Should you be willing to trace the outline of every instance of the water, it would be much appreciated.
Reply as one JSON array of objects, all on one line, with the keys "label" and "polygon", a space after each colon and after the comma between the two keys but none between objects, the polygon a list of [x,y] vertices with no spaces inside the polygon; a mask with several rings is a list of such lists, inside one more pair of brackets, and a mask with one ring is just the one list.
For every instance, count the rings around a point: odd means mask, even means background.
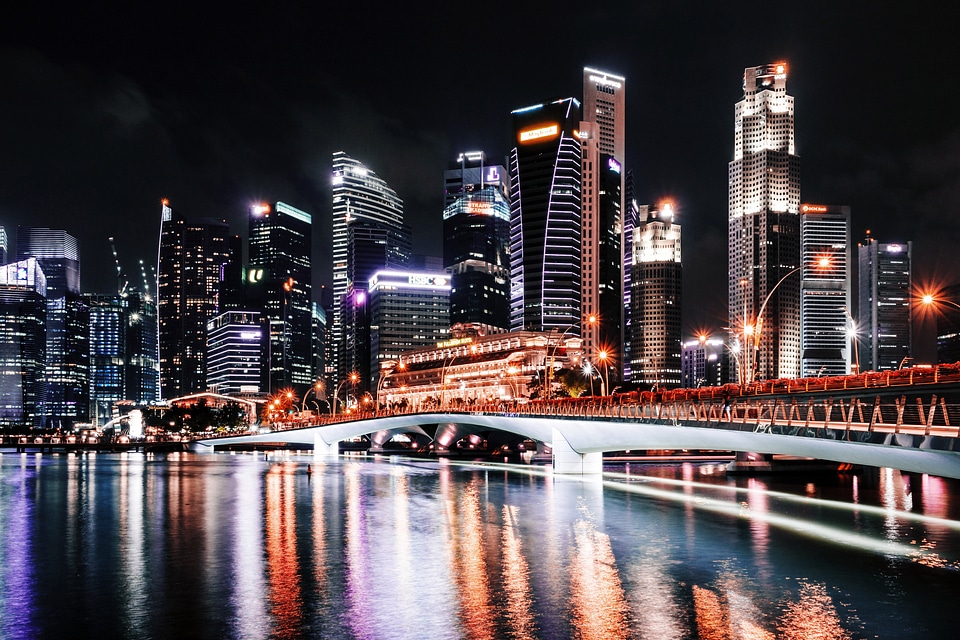
[{"label": "water", "polygon": [[44,455],[3,453],[0,457],[0,638],[591,638],[953,638],[960,580],[960,482],[885,470],[850,476],[829,475],[727,479],[710,464],[610,467],[602,482],[550,476],[544,469],[364,458],[326,462],[295,454]]}]

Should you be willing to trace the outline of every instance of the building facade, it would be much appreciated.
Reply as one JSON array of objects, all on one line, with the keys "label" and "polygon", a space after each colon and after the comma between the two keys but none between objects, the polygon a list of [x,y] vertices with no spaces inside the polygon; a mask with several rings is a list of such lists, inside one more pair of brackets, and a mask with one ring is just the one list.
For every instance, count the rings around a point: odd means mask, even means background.
[{"label": "building facade", "polygon": [[45,427],[46,422],[41,411],[45,390],[47,299],[47,282],[36,257],[0,266],[0,426]]},{"label": "building facade", "polygon": [[207,323],[207,390],[224,395],[254,394],[260,392],[262,363],[261,357],[262,341],[262,330],[260,312],[233,310],[215,316]]},{"label": "building facade", "polygon": [[516,146],[510,154],[511,210],[511,330],[516,331],[579,331],[581,320],[581,147],[578,132],[581,120],[579,102],[571,97],[516,110],[512,113]]},{"label": "building facade", "polygon": [[834,376],[847,375],[857,370],[859,363],[855,337],[857,326],[851,311],[851,263],[850,207],[804,204],[801,207],[801,321],[801,377]]},{"label": "building facade", "polygon": [[48,428],[71,428],[75,422],[86,422],[89,418],[89,347],[88,336],[89,314],[80,297],[80,270],[79,249],[77,239],[64,230],[19,226],[17,240],[17,260],[36,258],[46,277],[47,289],[45,396],[41,408]]},{"label": "building facade", "polygon": [[163,201],[157,275],[157,305],[160,381],[160,397],[166,400],[206,390],[206,322],[219,312],[219,288],[222,270],[229,260],[229,230],[225,221],[210,219],[189,221]]},{"label": "building facade", "polygon": [[858,335],[860,340],[859,356],[863,371],[896,370],[912,359],[912,324],[911,303],[912,281],[912,243],[880,243],[868,234],[858,247],[859,277]]},{"label": "building facade", "polygon": [[[333,277],[332,324],[328,334],[330,343],[328,368],[336,372],[336,377],[327,383],[332,386],[345,379],[356,366],[356,362],[347,362],[347,355],[355,352],[346,345],[348,326],[344,314],[350,309],[357,291],[365,288],[367,280],[358,274],[358,279],[350,280],[350,224],[364,224],[369,228],[379,228],[390,234],[394,242],[383,245],[385,261],[379,268],[403,268],[409,264],[412,251],[412,243],[409,231],[403,220],[403,202],[396,192],[380,177],[360,162],[341,151],[333,153],[332,190],[332,235]],[[350,342],[357,341],[355,335]]]},{"label": "building facade", "polygon": [[682,370],[682,377],[681,386],[685,388],[697,388],[709,386],[718,386],[735,381],[731,376],[730,354],[723,340],[719,338],[710,338],[706,336],[701,336],[696,339],[687,341],[682,344],[681,364]]},{"label": "building facade", "polygon": [[682,279],[681,226],[675,223],[673,206],[669,203],[662,203],[657,210],[646,207],[646,221],[635,229],[632,244],[634,252],[632,263],[632,319],[631,370],[632,382],[646,386],[677,387],[681,385],[681,333]]},{"label": "building facade", "polygon": [[458,168],[445,172],[446,200],[456,195],[443,210],[443,267],[451,276],[450,307],[450,323],[461,328],[470,328],[484,334],[506,332],[510,325],[510,211],[508,183],[504,166],[483,166],[483,152],[475,152],[473,162],[467,159],[468,154],[461,154]]},{"label": "building facade", "polygon": [[794,137],[794,100],[786,91],[787,69],[784,63],[745,68],[743,79],[744,98],[735,106],[734,158],[728,165],[729,211],[728,218],[729,322],[744,343],[753,347],[747,349],[749,376],[761,379],[795,377],[799,375],[801,350],[799,277],[783,280],[800,267],[800,158],[796,153]]},{"label": "building facade", "polygon": [[264,278],[259,285],[260,304],[254,306],[260,311],[263,328],[262,362],[260,388],[271,393],[283,388],[293,388],[301,392],[312,386],[317,375],[313,367],[312,292],[312,218],[310,214],[283,202],[255,206],[251,209],[249,221],[249,265],[251,269],[262,269]]}]

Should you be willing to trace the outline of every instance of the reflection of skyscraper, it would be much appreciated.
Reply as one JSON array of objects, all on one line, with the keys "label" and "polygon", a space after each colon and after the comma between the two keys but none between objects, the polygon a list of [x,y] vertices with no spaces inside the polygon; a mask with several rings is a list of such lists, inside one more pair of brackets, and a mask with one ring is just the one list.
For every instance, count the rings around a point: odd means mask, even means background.
[{"label": "reflection of skyscraper", "polygon": [[450,322],[460,329],[475,329],[485,334],[508,331],[510,321],[510,260],[509,256],[510,224],[509,186],[506,169],[500,165],[485,165],[482,151],[461,155],[455,167],[445,172],[446,191],[443,218],[443,266],[451,273]]},{"label": "reflection of skyscraper", "polygon": [[249,261],[251,269],[262,269],[265,275],[262,284],[262,320],[264,324],[264,352],[261,387],[264,391],[273,392],[280,388],[294,387],[302,391],[313,384],[315,373],[313,369],[312,298],[312,218],[310,214],[282,202],[252,207],[249,221]]},{"label": "reflection of skyscraper", "polygon": [[681,229],[674,221],[674,212],[670,203],[663,203],[659,209],[649,211],[645,222],[635,229],[632,245],[634,250],[631,281],[634,288],[632,297],[633,339],[631,347],[631,369],[633,382],[649,385],[676,387],[681,384],[681,312],[682,290]]},{"label": "reflection of skyscraper", "polygon": [[210,219],[189,221],[163,202],[157,276],[158,280],[157,308],[161,398],[168,399],[205,390],[206,322],[218,312],[218,294],[222,268],[229,258],[228,238],[229,230],[226,222]]},{"label": "reflection of skyscraper", "polygon": [[46,388],[42,411],[47,421],[46,426],[69,428],[77,421],[87,422],[89,412],[89,347],[88,336],[89,314],[80,297],[80,264],[77,240],[65,231],[45,228],[18,227],[17,260],[35,256],[46,277],[47,286],[46,351]]},{"label": "reflection of skyscraper", "polygon": [[801,272],[801,325],[802,345],[801,376],[807,377],[823,375],[848,375],[854,362],[850,334],[854,324],[851,309],[851,282],[850,209],[845,207],[804,204],[801,208],[801,239],[803,268]]},{"label": "reflection of skyscraper", "polygon": [[[380,245],[384,262],[376,268],[402,268],[408,266],[412,250],[411,234],[408,226],[403,223],[403,203],[394,190],[381,178],[358,161],[341,152],[334,152],[333,158],[332,198],[333,230],[333,321],[329,337],[333,342],[330,352],[336,360],[334,364],[338,380],[344,379],[357,366],[358,356],[353,348],[348,348],[347,330],[353,331],[358,319],[352,317],[348,326],[345,310],[353,310],[352,302],[356,291],[364,290],[372,271],[368,272],[372,263],[364,258],[380,237],[384,242]],[[363,246],[354,246],[352,253],[350,225],[354,225],[353,240],[367,239]],[[349,341],[356,344],[356,335]]]},{"label": "reflection of skyscraper", "polygon": [[728,242],[729,277],[729,322],[741,337],[751,332],[761,310],[759,347],[752,367],[760,378],[797,377],[800,365],[800,313],[799,278],[795,276],[779,285],[784,277],[800,265],[799,219],[800,189],[800,158],[796,154],[794,142],[794,98],[786,93],[786,65],[778,64],[745,68],[743,84],[744,97],[735,107],[735,151],[728,169],[729,199]]},{"label": "reflection of skyscraper", "polygon": [[912,357],[912,328],[911,305],[912,277],[912,243],[898,244],[885,244],[879,243],[869,235],[859,246],[859,281],[858,334],[861,338],[860,360],[862,370],[886,370],[899,368],[906,358]]},{"label": "reflection of skyscraper", "polygon": [[47,302],[45,297],[47,290],[46,279],[35,257],[0,267],[0,426],[21,426],[38,427],[45,426],[40,410],[44,389]]},{"label": "reflection of skyscraper", "polygon": [[579,324],[581,319],[581,147],[578,134],[581,119],[579,102],[572,97],[516,110],[513,114],[516,147],[512,150],[510,159],[511,195],[511,330],[566,331]]}]

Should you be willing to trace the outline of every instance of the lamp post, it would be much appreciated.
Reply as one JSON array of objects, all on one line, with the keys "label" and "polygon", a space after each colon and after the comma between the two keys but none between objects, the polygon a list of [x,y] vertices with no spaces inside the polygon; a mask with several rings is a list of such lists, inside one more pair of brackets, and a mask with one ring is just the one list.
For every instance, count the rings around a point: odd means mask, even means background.
[{"label": "lamp post", "polygon": [[[552,384],[555,356],[557,349],[564,339],[567,333],[573,329],[582,325],[584,318],[567,327],[562,333],[550,352],[549,366],[547,371],[546,382],[547,386],[546,395],[547,399],[552,398]],[[596,315],[591,314],[586,318],[586,322],[591,325],[596,324],[599,320]]]},{"label": "lamp post", "polygon": [[854,357],[855,361],[854,365],[855,369],[855,374],[859,375],[860,371],[859,356],[858,344],[859,340],[857,332],[858,330],[857,325],[847,307],[844,304],[841,308],[850,322],[851,326],[848,335],[853,341],[854,351]]},{"label": "lamp post", "polygon": [[336,415],[336,407],[340,390],[346,382],[351,382],[355,385],[359,377],[359,375],[355,372],[350,374],[349,378],[342,381],[340,383],[337,387],[333,398],[332,409],[332,415]]},{"label": "lamp post", "polygon": [[[788,278],[803,269],[803,264],[784,275],[774,286],[769,292],[761,305],[756,321],[755,325],[751,327],[754,338],[754,359],[750,373],[750,382],[754,381],[758,367],[759,351],[763,325],[763,314],[767,304],[781,284]],[[829,265],[829,259],[823,257],[819,262],[819,266],[825,266]],[[745,324],[745,336],[747,332],[747,327]]]},{"label": "lamp post", "polygon": [[381,369],[381,373],[376,392],[376,400],[379,408],[380,400],[380,396],[386,380],[395,373],[399,371],[404,371],[406,367],[405,363],[401,360],[395,362],[391,361],[385,362],[383,367]]},{"label": "lamp post", "polygon": [[314,391],[315,398],[324,388],[324,384],[321,380],[317,380],[315,384],[306,391],[303,397],[301,405],[301,413],[305,412],[305,406],[308,396],[311,391]]},{"label": "lamp post", "polygon": [[608,382],[608,361],[610,357],[609,353],[605,350],[602,350],[597,353],[597,360],[603,364],[604,368],[603,373],[605,375],[600,377],[601,383],[601,397],[606,396],[606,390]]}]

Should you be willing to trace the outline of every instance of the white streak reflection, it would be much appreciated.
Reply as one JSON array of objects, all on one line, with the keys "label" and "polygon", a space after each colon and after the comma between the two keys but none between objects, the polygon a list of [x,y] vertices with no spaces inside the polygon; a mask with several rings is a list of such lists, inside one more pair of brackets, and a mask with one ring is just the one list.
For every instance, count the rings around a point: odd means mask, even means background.
[{"label": "white streak reflection", "polygon": [[582,507],[583,517],[574,523],[575,552],[570,567],[571,615],[580,637],[589,640],[607,640],[615,638],[627,638],[629,634],[627,625],[629,611],[608,536],[598,531],[591,520],[586,508]]},{"label": "white streak reflection", "polygon": [[501,536],[501,543],[503,558],[502,575],[507,604],[505,615],[512,639],[523,640],[536,638],[536,626],[529,580],[529,568],[523,552],[517,519],[518,507],[504,505],[502,509],[503,526]]},{"label": "white streak reflection", "polygon": [[231,597],[232,625],[236,638],[248,633],[250,637],[267,637],[270,627],[266,607],[267,592],[264,578],[263,547],[262,533],[263,525],[261,502],[262,489],[259,463],[255,456],[246,456],[235,475],[236,507],[233,511],[235,515],[231,535],[227,538],[233,540],[232,564],[234,575],[235,590]]}]

